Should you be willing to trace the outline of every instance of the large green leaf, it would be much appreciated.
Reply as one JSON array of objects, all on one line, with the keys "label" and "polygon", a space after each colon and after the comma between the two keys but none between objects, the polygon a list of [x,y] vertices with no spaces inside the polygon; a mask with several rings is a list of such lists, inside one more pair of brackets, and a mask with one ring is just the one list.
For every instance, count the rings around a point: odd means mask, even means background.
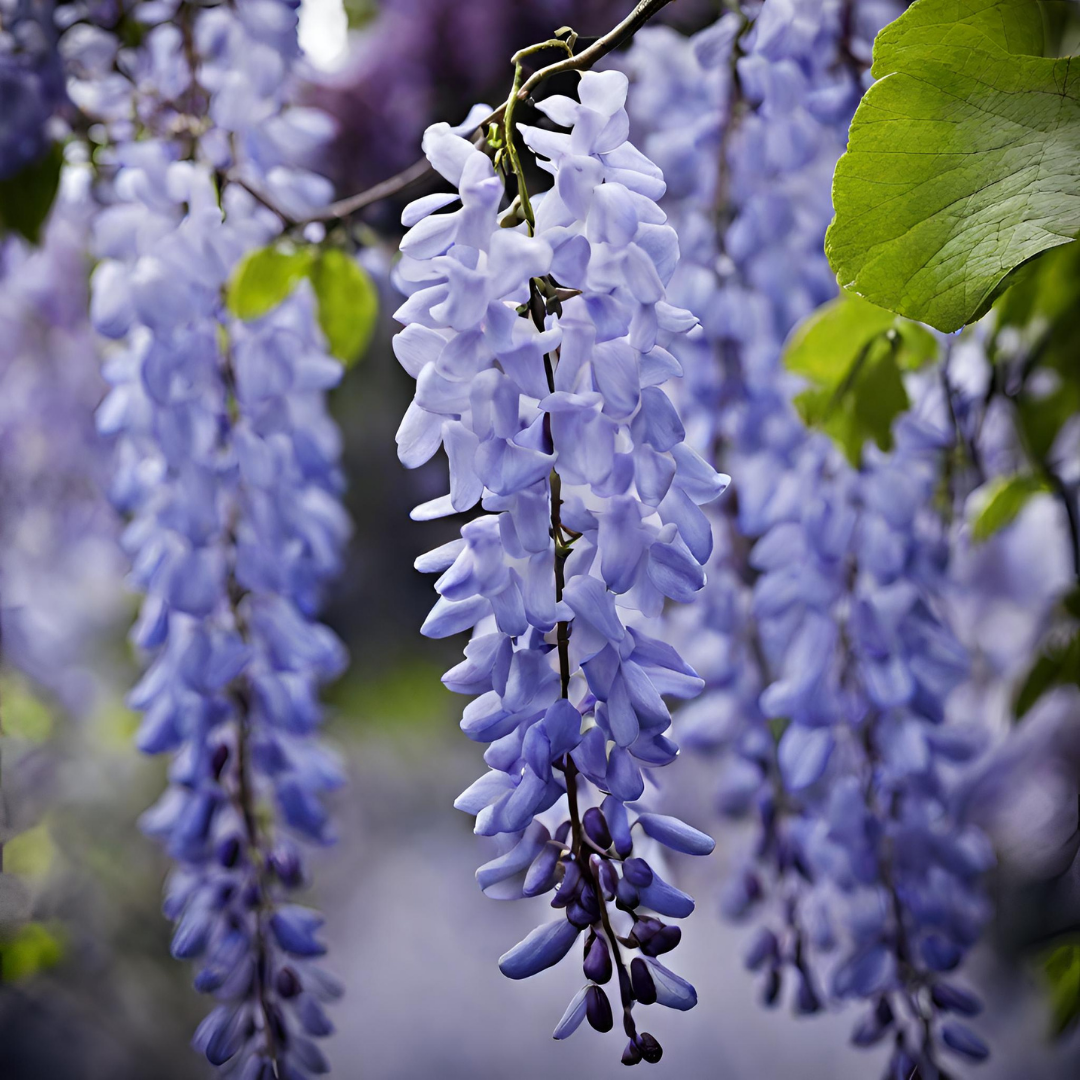
[{"label": "large green leaf", "polygon": [[796,397],[795,404],[806,423],[823,428],[838,444],[856,467],[860,464],[864,442],[871,438],[885,451],[892,446],[891,425],[896,416],[910,404],[901,377],[901,369],[914,370],[937,356],[937,340],[924,328],[851,294],[845,293],[817,310],[796,328],[785,347],[784,362],[789,370],[809,380],[811,387]]},{"label": "large green leaf", "polygon": [[369,275],[354,259],[339,249],[328,249],[317,256],[308,272],[318,299],[320,325],[326,337],[331,353],[348,366],[356,362],[364,352],[374,331],[378,310],[378,293]]},{"label": "large green leaf", "polygon": [[27,166],[13,176],[0,181],[0,235],[9,230],[17,232],[32,243],[37,243],[41,229],[47,218],[58,191],[63,163],[63,150],[58,144],[52,144],[41,159]]},{"label": "large green leaf", "polygon": [[826,251],[841,284],[881,306],[951,332],[984,312],[1011,271],[1044,250],[1067,242],[1080,234],[1080,67],[1072,74],[1070,59],[1043,59],[1041,13],[1034,0],[918,0],[875,41],[872,74],[877,78],[860,103],[851,127],[849,148],[836,167],[833,192],[837,215],[827,235]]}]

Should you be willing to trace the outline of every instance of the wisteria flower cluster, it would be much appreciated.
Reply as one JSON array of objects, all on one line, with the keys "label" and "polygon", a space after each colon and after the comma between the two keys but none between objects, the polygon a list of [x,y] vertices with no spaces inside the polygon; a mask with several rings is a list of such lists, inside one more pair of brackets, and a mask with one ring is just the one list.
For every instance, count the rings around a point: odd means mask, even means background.
[{"label": "wisteria flower cluster", "polygon": [[130,519],[122,542],[132,561],[131,581],[146,596],[131,640],[152,662],[129,701],[145,715],[136,741],[146,753],[172,752],[168,791],[142,822],[179,864],[167,883],[165,913],[176,922],[173,956],[199,961],[196,987],[219,1001],[195,1037],[211,1063],[240,1062],[245,1077],[299,1076],[326,1071],[326,1060],[311,1039],[333,1030],[322,1005],[338,993],[336,983],[312,962],[325,951],[316,934],[322,918],[287,898],[304,880],[302,844],[326,844],[334,838],[322,797],[343,781],[339,764],[314,738],[320,721],[319,685],[344,670],[344,646],[316,618],[322,586],[338,572],[349,525],[340,503],[339,435],[325,408],[325,392],[341,378],[341,365],[327,354],[307,285],[259,321],[245,324],[227,314],[222,289],[243,254],[273,237],[281,222],[226,173],[257,177],[287,205],[303,197],[328,198],[325,181],[286,164],[290,132],[314,131],[309,115],[284,108],[288,67],[296,53],[296,5],[276,1],[181,12],[149,29],[139,48],[122,50],[111,31],[85,23],[71,28],[62,45],[80,73],[71,96],[101,116],[114,169],[95,223],[97,254],[90,314],[99,333],[118,342],[104,368],[111,390],[98,412],[98,429],[118,441],[112,500]]},{"label": "wisteria flower cluster", "polygon": [[627,1042],[623,1062],[658,1061],[662,1050],[653,1035],[637,1031],[634,1002],[688,1009],[697,1002],[693,988],[656,958],[678,945],[680,930],[662,919],[687,917],[695,905],[635,848],[653,841],[692,855],[711,852],[712,840],[679,820],[643,810],[644,770],[669,764],[676,756],[665,697],[693,698],[702,682],[670,646],[642,630],[669,599],[687,603],[703,586],[713,538],[700,506],[717,498],[728,483],[684,442],[682,423],[662,385],[682,370],[664,343],[693,329],[697,320],[664,299],[678,256],[678,240],[656,203],[666,189],[660,171],[627,140],[626,77],[618,72],[582,74],[578,97],[548,96],[538,108],[566,133],[524,126],[521,135],[555,182],[538,200],[535,221],[499,227],[504,185],[487,154],[441,124],[427,129],[424,153],[457,192],[421,198],[406,208],[397,279],[408,298],[395,315],[406,327],[395,339],[395,352],[418,386],[397,438],[402,462],[417,467],[443,446],[450,464],[450,493],[416,509],[418,520],[470,510],[479,502],[484,512],[463,526],[460,539],[419,559],[418,569],[438,573],[439,598],[422,631],[433,638],[473,630],[464,661],[443,677],[450,690],[475,696],[461,719],[466,736],[490,744],[484,758],[491,769],[457,799],[457,807],[476,815],[476,833],[499,839],[501,853],[477,872],[484,893],[503,899],[555,892],[552,905],[563,912],[501,957],[500,968],[511,978],[525,978],[561,960],[584,933],[584,985],[554,1031],[564,1039],[585,1019],[604,1032],[615,1022],[605,987],[614,974]]},{"label": "wisteria flower cluster", "polygon": [[[697,446],[738,475],[737,499],[722,503],[721,538],[703,601],[674,619],[709,690],[684,715],[692,746],[725,749],[719,801],[724,814],[756,814],[760,832],[748,864],[725,888],[727,914],[743,918],[771,899],[782,925],[760,930],[749,947],[748,964],[765,972],[764,999],[777,1003],[790,967],[797,1012],[817,1012],[825,995],[870,999],[872,1011],[852,1037],[861,1046],[895,1035],[895,1075],[933,1067],[933,1037],[972,1059],[986,1055],[981,1039],[941,1013],[978,1011],[974,997],[941,980],[976,939],[987,913],[977,881],[993,859],[979,831],[951,817],[950,768],[979,749],[971,731],[943,727],[947,697],[967,677],[967,658],[936,601],[948,586],[948,534],[931,504],[951,435],[939,387],[932,387],[915,415],[900,422],[895,453],[854,472],[824,437],[807,434],[789,402],[795,387],[780,365],[781,347],[792,327],[836,290],[821,245],[831,213],[829,181],[859,89],[859,56],[869,54],[861,26],[874,31],[890,14],[881,4],[840,5],[767,1],[750,20],[731,13],[690,41],[659,28],[642,32],[628,64],[638,78],[634,118],[646,133],[646,146],[676,179],[667,202],[687,251],[671,292],[704,322],[705,339],[674,346],[693,377],[681,406]],[[825,987],[812,959],[838,951]]]}]

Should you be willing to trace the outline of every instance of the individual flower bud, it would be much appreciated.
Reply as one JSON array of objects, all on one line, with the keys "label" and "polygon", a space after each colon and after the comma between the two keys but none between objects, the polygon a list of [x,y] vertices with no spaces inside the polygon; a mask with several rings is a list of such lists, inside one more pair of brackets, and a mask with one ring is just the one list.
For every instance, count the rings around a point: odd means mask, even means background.
[{"label": "individual flower bud", "polygon": [[565,861],[561,864],[564,868],[564,874],[562,880],[557,886],[556,893],[551,902],[553,908],[565,908],[578,897],[582,884],[582,878],[580,868],[576,861]]},{"label": "individual flower bud", "polygon": [[968,1016],[978,1015],[982,1010],[982,1003],[976,996],[954,984],[942,982],[938,982],[932,987],[931,996],[934,1004],[944,1011],[949,1011]]},{"label": "individual flower bud", "polygon": [[744,959],[745,966],[748,970],[756,971],[768,960],[776,960],[779,956],[779,945],[777,937],[769,928],[761,927],[755,934]]},{"label": "individual flower bud", "polygon": [[613,1026],[613,1017],[610,1002],[605,992],[601,987],[594,985],[589,987],[586,996],[586,1012],[589,1023],[596,1030],[600,1032],[606,1032],[611,1030]]},{"label": "individual flower bud", "polygon": [[801,1015],[809,1015],[818,1012],[821,1008],[821,1002],[813,987],[810,979],[805,971],[800,971],[795,1006],[796,1012]]},{"label": "individual flower bud", "polygon": [[641,945],[641,951],[647,956],[653,957],[661,955],[674,949],[680,943],[682,931],[679,926],[662,924],[659,930]]},{"label": "individual flower bud", "polygon": [[527,978],[555,964],[565,956],[580,932],[579,928],[561,917],[535,929],[525,938],[500,958],[499,966],[504,975],[513,979]]},{"label": "individual flower bud", "polygon": [[984,1060],[989,1056],[989,1050],[987,1046],[970,1028],[953,1021],[943,1024],[941,1030],[942,1038],[946,1045],[958,1054],[976,1062]]},{"label": "individual flower bud", "polygon": [[772,1007],[776,1005],[779,997],[782,985],[780,968],[774,964],[770,969],[767,975],[765,984],[762,995],[762,1003],[768,1007]]},{"label": "individual flower bud", "polygon": [[639,894],[632,884],[624,877],[619,880],[616,892],[616,904],[619,909],[626,911],[633,910],[639,904]]},{"label": "individual flower bud", "polygon": [[607,859],[599,859],[597,875],[606,900],[610,900],[614,898],[618,885],[618,874],[612,862]]},{"label": "individual flower bud", "polygon": [[661,1046],[654,1036],[647,1032],[641,1032],[637,1040],[641,1055],[644,1060],[652,1064],[658,1063],[662,1057],[663,1051]]},{"label": "individual flower bud", "polygon": [[631,962],[630,968],[632,984],[635,998],[643,1004],[647,1005],[656,1002],[656,988],[646,963],[639,957],[635,957]]},{"label": "individual flower bud", "polygon": [[630,1039],[624,1049],[621,1059],[622,1064],[629,1066],[639,1063],[642,1059],[642,1055],[634,1039]]},{"label": "individual flower bud", "polygon": [[646,887],[652,883],[654,876],[653,872],[647,863],[642,858],[632,858],[625,861],[622,865],[623,877],[633,885],[638,888]]},{"label": "individual flower bud", "polygon": [[286,966],[278,971],[275,981],[278,994],[285,999],[290,999],[296,997],[302,989],[301,981],[293,968]]},{"label": "individual flower bud", "polygon": [[582,822],[585,832],[595,845],[605,851],[612,845],[612,838],[602,811],[596,807],[590,807],[583,816]]},{"label": "individual flower bud", "polygon": [[609,948],[604,938],[593,933],[587,941],[583,966],[585,977],[595,982],[603,985],[610,980],[612,973],[612,962]]}]

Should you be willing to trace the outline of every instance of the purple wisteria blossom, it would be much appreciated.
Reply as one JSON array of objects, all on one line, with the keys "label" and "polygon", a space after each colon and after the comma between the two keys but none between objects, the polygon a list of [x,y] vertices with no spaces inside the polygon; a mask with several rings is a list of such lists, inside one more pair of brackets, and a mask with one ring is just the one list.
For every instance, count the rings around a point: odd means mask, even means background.
[{"label": "purple wisteria blossom", "polygon": [[457,807],[476,816],[476,833],[498,839],[500,854],[476,873],[485,894],[504,900],[556,891],[551,905],[564,912],[501,957],[500,968],[511,978],[524,978],[560,961],[583,935],[585,984],[554,1031],[567,1038],[586,1017],[595,1029],[609,1031],[615,1020],[604,985],[616,977],[626,1043],[624,1063],[660,1060],[660,1045],[635,1025],[634,1002],[688,1009],[696,1003],[694,988],[656,959],[679,943],[680,929],[662,920],[689,916],[695,903],[658,872],[657,845],[700,856],[712,850],[712,839],[678,820],[645,810],[645,776],[676,757],[665,697],[693,698],[703,683],[670,645],[647,632],[668,600],[690,601],[703,586],[713,536],[700,507],[719,497],[728,482],[686,444],[681,420],[662,386],[682,369],[667,345],[695,328],[696,319],[664,298],[678,259],[678,239],[657,204],[666,189],[660,170],[629,142],[625,75],[608,72],[582,74],[577,97],[551,96],[537,106],[562,132],[522,126],[522,138],[554,180],[552,188],[535,199],[536,221],[499,220],[505,187],[487,155],[442,123],[427,129],[423,148],[434,166],[458,191],[421,198],[406,208],[397,281],[408,298],[395,315],[406,327],[395,339],[395,354],[418,386],[397,438],[402,462],[417,467],[444,447],[450,466],[450,492],[413,512],[421,520],[482,507],[455,541],[419,559],[418,569],[438,573],[439,598],[422,630],[432,638],[473,630],[464,661],[443,677],[449,689],[474,696],[460,722],[467,737],[490,744],[484,758],[491,769],[457,799]]}]

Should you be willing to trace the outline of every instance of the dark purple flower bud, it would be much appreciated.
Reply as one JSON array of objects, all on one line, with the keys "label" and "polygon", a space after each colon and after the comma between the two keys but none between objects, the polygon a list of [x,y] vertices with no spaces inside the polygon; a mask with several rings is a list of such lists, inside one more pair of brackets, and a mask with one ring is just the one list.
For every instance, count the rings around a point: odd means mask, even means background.
[{"label": "dark purple flower bud", "polygon": [[619,880],[616,892],[616,905],[619,909],[629,911],[636,907],[639,902],[639,896],[637,891],[625,877]]},{"label": "dark purple flower bud", "polygon": [[583,884],[579,896],[578,901],[584,909],[592,915],[594,919],[599,918],[600,912],[600,905],[594,889],[591,884]]},{"label": "dark purple flower bud", "polygon": [[223,867],[230,868],[236,865],[240,855],[240,843],[237,837],[233,836],[227,838],[220,843],[217,850],[217,860]]},{"label": "dark purple flower bud", "polygon": [[285,999],[290,999],[296,997],[302,989],[302,984],[296,972],[290,967],[283,967],[278,971],[275,982],[278,994]]},{"label": "dark purple flower bud", "polygon": [[661,1045],[654,1036],[647,1032],[642,1032],[637,1038],[637,1044],[642,1057],[647,1062],[653,1064],[657,1063],[661,1060],[663,1052]]},{"label": "dark purple flower bud", "polygon": [[575,861],[566,861],[561,864],[565,867],[563,878],[557,887],[556,894],[550,903],[553,908],[563,908],[570,904],[578,896],[582,883],[580,867]]},{"label": "dark purple flower bud", "polygon": [[626,809],[623,803],[609,795],[604,800],[601,807],[610,831],[616,852],[623,858],[629,856],[633,848],[633,843]]},{"label": "dark purple flower bud", "polygon": [[864,1048],[876,1044],[889,1030],[893,1022],[894,1016],[887,999],[883,997],[879,999],[874,1009],[859,1021],[852,1033],[851,1040],[854,1045]]},{"label": "dark purple flower bud", "polygon": [[605,992],[601,987],[593,985],[586,991],[586,1012],[589,1023],[596,1030],[603,1033],[611,1030],[613,1026],[613,1017],[610,1002]]},{"label": "dark purple flower bud", "polygon": [[299,855],[293,847],[280,846],[271,855],[269,861],[271,868],[280,881],[287,887],[291,888],[300,886],[304,880]]},{"label": "dark purple flower bud", "polygon": [[942,1038],[946,1045],[959,1054],[973,1061],[983,1061],[989,1056],[989,1048],[973,1031],[964,1025],[951,1021],[942,1025]]},{"label": "dark purple flower bud", "polygon": [[624,1049],[621,1059],[622,1064],[629,1066],[639,1063],[642,1059],[641,1053],[633,1039],[631,1039]]},{"label": "dark purple flower bud", "polygon": [[580,929],[585,929],[591,926],[596,920],[597,916],[584,907],[580,900],[575,900],[570,903],[566,909],[566,917],[569,922]]},{"label": "dark purple flower bud", "polygon": [[583,816],[582,822],[585,832],[595,845],[605,851],[611,846],[612,840],[608,826],[603,814],[598,807],[590,807]]},{"label": "dark purple flower bud", "polygon": [[499,961],[500,970],[509,978],[518,979],[529,977],[555,964],[565,956],[580,932],[580,928],[561,918],[536,928],[524,939],[501,957]]},{"label": "dark purple flower bud", "polygon": [[982,1011],[982,1003],[976,996],[954,984],[942,982],[938,982],[933,986],[931,994],[933,1002],[942,1010],[954,1012],[967,1016],[976,1016]]},{"label": "dark purple flower bud", "polygon": [[772,1007],[776,1005],[779,997],[782,985],[781,978],[781,973],[779,967],[775,965],[769,969],[762,995],[762,1003],[768,1007]]},{"label": "dark purple flower bud", "polygon": [[924,961],[931,970],[938,971],[948,971],[954,969],[959,963],[962,956],[962,951],[956,944],[940,934],[930,933],[921,942],[920,951]]},{"label": "dark purple flower bud", "polygon": [[611,900],[614,896],[618,886],[618,874],[612,862],[607,859],[600,859],[597,874],[605,899]]},{"label": "dark purple flower bud", "polygon": [[646,963],[640,957],[636,957],[631,961],[630,972],[634,995],[639,1002],[646,1005],[654,1003],[656,999],[656,988]]},{"label": "dark purple flower bud", "polygon": [[674,925],[661,925],[660,929],[641,945],[641,950],[646,956],[655,957],[670,951],[677,947],[681,940],[681,928]]},{"label": "dark purple flower bud", "polygon": [[290,1040],[284,1017],[279,1007],[273,1003],[266,1003],[264,1007],[264,1014],[275,1042],[281,1047],[288,1047]]},{"label": "dark purple flower bud", "polygon": [[591,933],[586,945],[583,969],[586,978],[600,984],[606,984],[610,979],[613,971],[611,956],[607,943],[604,938]]},{"label": "dark purple flower bud", "polygon": [[632,858],[625,861],[622,867],[623,877],[636,887],[641,888],[649,885],[653,882],[654,874],[646,861],[640,858]]},{"label": "dark purple flower bud", "polygon": [[230,751],[227,745],[222,743],[217,746],[214,751],[211,758],[211,773],[215,779],[219,779],[230,755]]},{"label": "dark purple flower bud", "polygon": [[796,1013],[803,1015],[813,1014],[821,1009],[821,1002],[806,972],[800,971],[795,1003]]},{"label": "dark purple flower bud", "polygon": [[768,960],[776,960],[779,956],[779,944],[775,934],[768,928],[763,927],[757,931],[745,956],[744,963],[748,970],[756,971]]}]

